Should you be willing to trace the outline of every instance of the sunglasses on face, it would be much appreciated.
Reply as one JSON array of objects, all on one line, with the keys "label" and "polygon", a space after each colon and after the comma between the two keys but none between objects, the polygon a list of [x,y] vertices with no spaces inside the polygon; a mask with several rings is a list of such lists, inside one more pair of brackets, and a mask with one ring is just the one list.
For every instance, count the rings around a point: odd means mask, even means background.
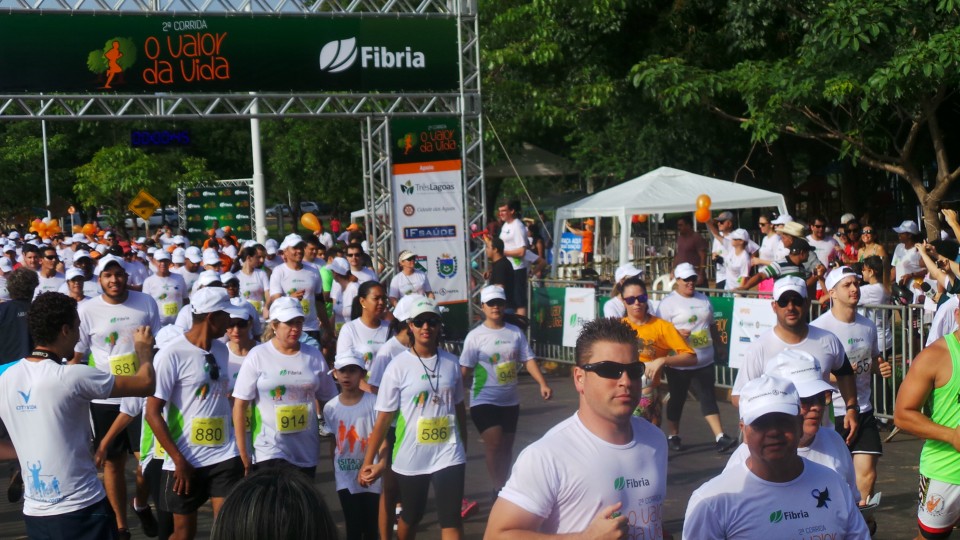
[{"label": "sunglasses on face", "polygon": [[780,308],[785,308],[792,304],[797,307],[803,307],[804,303],[804,299],[798,295],[792,295],[783,297],[775,301]]},{"label": "sunglasses on face", "polygon": [[690,276],[692,277],[684,278],[680,279],[680,281],[683,281],[688,283],[693,282],[694,282],[698,279],[697,276]]},{"label": "sunglasses on face", "polygon": [[346,257],[351,258],[360,256],[360,253],[350,253],[346,254]]},{"label": "sunglasses on face", "polygon": [[642,295],[631,296],[627,297],[622,297],[626,305],[632,305],[637,302],[644,304],[646,303],[648,299],[647,295],[640,294]]},{"label": "sunglasses on face", "polygon": [[230,321],[228,328],[238,327],[239,328],[244,328],[249,325],[249,321],[241,319],[235,319]]},{"label": "sunglasses on face", "polygon": [[494,300],[489,300],[486,304],[487,306],[492,307],[502,307],[506,305],[506,300],[496,299]]},{"label": "sunglasses on face", "polygon": [[821,393],[816,395],[807,397],[801,397],[800,400],[801,405],[808,408],[817,405],[824,406],[826,403],[826,399],[825,394]]},{"label": "sunglasses on face", "polygon": [[584,371],[596,373],[601,378],[617,380],[620,379],[625,371],[630,379],[635,380],[640,379],[645,372],[645,367],[641,362],[624,363],[609,361],[601,361],[599,362],[585,364],[581,367]]},{"label": "sunglasses on face", "polygon": [[875,232],[871,229],[866,229],[862,230],[861,234],[865,235],[870,234],[868,235],[873,235],[874,233]]},{"label": "sunglasses on face", "polygon": [[210,379],[214,381],[218,381],[220,374],[220,370],[219,366],[216,362],[215,357],[209,353],[205,355],[205,359],[206,363],[209,368]]},{"label": "sunglasses on face", "polygon": [[417,328],[422,328],[425,324],[431,328],[437,328],[441,322],[439,318],[432,317],[428,318],[416,318],[411,321],[413,325]]},{"label": "sunglasses on face", "polygon": [[813,223],[812,228],[822,228],[825,226],[822,224],[814,224]]},{"label": "sunglasses on face", "polygon": [[42,258],[49,260],[57,260],[59,257],[55,255],[46,255]]}]

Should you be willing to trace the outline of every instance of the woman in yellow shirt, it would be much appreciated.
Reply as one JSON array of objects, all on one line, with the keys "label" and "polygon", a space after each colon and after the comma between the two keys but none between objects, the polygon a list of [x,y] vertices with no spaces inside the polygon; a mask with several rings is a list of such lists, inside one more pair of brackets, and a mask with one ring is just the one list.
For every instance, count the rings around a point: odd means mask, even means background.
[{"label": "woman in yellow shirt", "polygon": [[651,314],[649,308],[646,287],[643,281],[638,278],[631,278],[624,282],[622,290],[622,298],[626,307],[626,316],[623,320],[636,331],[640,344],[640,361],[646,364],[641,401],[634,414],[643,417],[658,427],[661,421],[662,397],[659,387],[663,366],[679,367],[692,366],[697,362],[697,356],[672,324]]}]

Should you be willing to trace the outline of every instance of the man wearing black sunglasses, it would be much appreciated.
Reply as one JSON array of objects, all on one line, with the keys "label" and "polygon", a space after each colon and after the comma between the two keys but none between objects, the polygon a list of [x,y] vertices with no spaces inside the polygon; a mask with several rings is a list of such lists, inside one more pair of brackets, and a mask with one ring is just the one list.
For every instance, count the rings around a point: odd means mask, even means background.
[{"label": "man wearing black sunglasses", "polygon": [[840,339],[831,332],[809,325],[807,318],[809,308],[806,283],[798,277],[788,276],[775,281],[773,293],[774,300],[771,304],[777,320],[776,326],[761,334],[745,351],[732,393],[732,400],[735,406],[739,403],[740,391],[747,382],[762,375],[768,362],[784,350],[793,349],[804,351],[819,360],[822,366],[825,380],[832,374],[836,379],[836,385],[846,406],[846,413],[842,420],[845,429],[849,429],[848,444],[854,440],[857,434],[859,405],[857,398],[855,373],[850,364]]},{"label": "man wearing black sunglasses", "polygon": [[[632,414],[639,401],[644,367],[638,360],[639,350],[635,331],[619,319],[599,318],[583,326],[575,348],[574,384],[579,395],[579,410],[525,449],[517,459],[510,478],[491,511],[485,538],[492,539],[523,531],[536,531],[545,535],[580,534],[587,538],[663,538],[661,507],[665,498],[667,446],[663,433],[647,421]],[[649,516],[646,521],[627,516]]]},{"label": "man wearing black sunglasses", "polygon": [[204,287],[191,296],[192,327],[185,334],[170,341],[156,355],[157,384],[155,394],[147,399],[146,419],[167,456],[163,466],[161,508],[174,514],[174,539],[192,539],[196,534],[198,508],[211,498],[215,518],[227,493],[243,477],[243,467],[234,438],[229,397],[228,363],[229,353],[226,345],[219,340],[225,333],[230,323],[231,315],[237,308],[230,303],[228,293],[221,287]]},{"label": "man wearing black sunglasses", "polygon": [[44,292],[57,292],[65,282],[65,277],[63,273],[57,271],[57,267],[60,262],[56,249],[52,246],[44,246],[41,250],[40,268],[38,272],[39,284],[34,294],[38,295]]}]

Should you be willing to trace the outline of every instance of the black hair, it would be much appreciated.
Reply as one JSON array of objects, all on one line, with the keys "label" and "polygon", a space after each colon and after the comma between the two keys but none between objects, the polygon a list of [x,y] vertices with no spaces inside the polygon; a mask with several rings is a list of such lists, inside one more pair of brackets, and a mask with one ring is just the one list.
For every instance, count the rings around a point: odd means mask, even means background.
[{"label": "black hair", "polygon": [[255,256],[257,253],[257,249],[260,245],[256,245],[252,246],[249,246],[241,249],[238,254],[238,259],[242,262],[246,261],[246,259]]},{"label": "black hair", "polygon": [[324,499],[312,484],[306,475],[296,470],[281,468],[256,472],[240,481],[227,496],[211,533],[210,540],[257,540],[261,539],[290,540],[309,539],[325,540],[338,538],[337,526]]},{"label": "black hair", "polygon": [[504,243],[502,239],[498,237],[493,237],[491,240],[491,247],[499,254],[503,255],[505,247]]},{"label": "black hair", "polygon": [[639,344],[636,332],[627,324],[620,319],[608,318],[604,317],[592,320],[583,326],[577,339],[575,347],[576,366],[581,366],[589,362],[592,358],[594,344],[598,342],[609,342],[629,345],[632,351],[631,358],[639,358]]},{"label": "black hair", "polygon": [[27,243],[29,244],[24,244],[21,248],[21,254],[24,255],[28,253],[39,253],[39,249],[37,246]]},{"label": "black hair", "polygon": [[56,255],[57,251],[54,246],[47,244],[45,244],[38,248],[38,253],[42,254],[48,251],[53,251]]},{"label": "black hair", "polygon": [[865,258],[862,262],[862,267],[871,269],[874,273],[882,282],[883,276],[883,261],[881,257],[876,255],[872,255]]},{"label": "black hair", "polygon": [[360,301],[361,298],[366,298],[370,293],[372,288],[379,287],[386,292],[385,288],[379,281],[369,280],[359,285],[358,292],[351,305],[351,320],[354,320],[358,318],[362,315],[362,307]]},{"label": "black hair", "polygon": [[930,243],[935,248],[936,253],[953,261],[957,259],[957,256],[960,251],[960,245],[956,241],[948,240],[936,240]]},{"label": "black hair", "polygon": [[508,202],[507,205],[508,208],[517,214],[517,218],[521,214],[522,208],[520,200],[515,199]]},{"label": "black hair", "polygon": [[30,335],[36,345],[51,345],[56,342],[57,337],[64,325],[74,325],[78,319],[77,310],[77,302],[72,298],[63,294],[54,292],[47,292],[39,295],[35,298],[27,313],[27,321]]},{"label": "black hair", "polygon": [[322,245],[318,237],[313,234],[309,234],[304,237],[304,241],[308,244],[318,247]]},{"label": "black hair", "polygon": [[6,276],[7,286],[8,292],[12,300],[16,300],[26,302],[30,302],[33,298],[35,290],[39,284],[39,279],[38,274],[29,268],[21,267]]},{"label": "black hair", "polygon": [[646,295],[647,290],[646,285],[642,279],[638,276],[634,276],[624,281],[620,289],[620,293],[624,290],[629,286],[640,286]]}]

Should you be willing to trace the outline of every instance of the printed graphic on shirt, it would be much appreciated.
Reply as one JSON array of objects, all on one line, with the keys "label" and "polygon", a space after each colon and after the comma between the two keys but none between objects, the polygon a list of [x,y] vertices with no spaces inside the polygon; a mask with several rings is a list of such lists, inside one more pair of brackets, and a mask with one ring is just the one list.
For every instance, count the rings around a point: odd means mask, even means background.
[{"label": "printed graphic on shirt", "polygon": [[57,503],[63,500],[60,489],[60,481],[56,476],[42,474],[42,465],[40,461],[33,463],[27,461],[27,470],[30,474],[29,478],[24,480],[24,485],[26,492],[26,497],[33,500],[48,503]]}]

